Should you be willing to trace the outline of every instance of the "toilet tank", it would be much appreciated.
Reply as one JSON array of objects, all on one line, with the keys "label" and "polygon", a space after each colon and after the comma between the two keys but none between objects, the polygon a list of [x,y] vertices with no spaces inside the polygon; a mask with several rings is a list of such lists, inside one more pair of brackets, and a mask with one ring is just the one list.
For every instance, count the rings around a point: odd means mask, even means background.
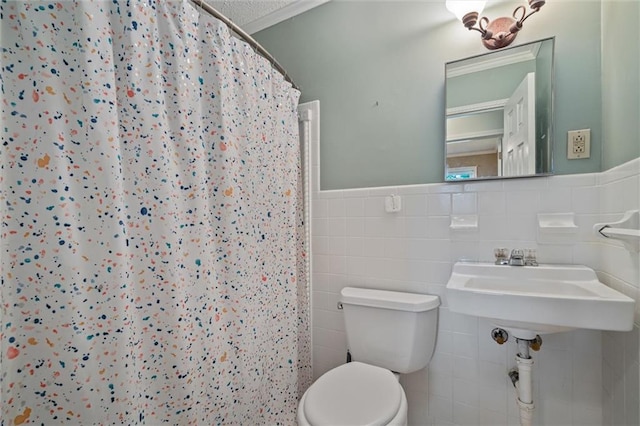
[{"label": "toilet tank", "polygon": [[432,357],[436,342],[439,296],[360,288],[346,287],[341,290],[341,295],[348,345],[353,360],[385,368],[398,373],[408,373],[422,369],[428,364]]}]

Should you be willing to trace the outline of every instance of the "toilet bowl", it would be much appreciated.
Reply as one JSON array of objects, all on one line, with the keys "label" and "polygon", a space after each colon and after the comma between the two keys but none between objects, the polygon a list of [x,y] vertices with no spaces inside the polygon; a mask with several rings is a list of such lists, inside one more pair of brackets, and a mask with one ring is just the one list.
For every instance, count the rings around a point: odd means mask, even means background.
[{"label": "toilet bowl", "polygon": [[316,426],[359,425],[382,426],[386,425],[403,426],[407,424],[407,415],[408,407],[405,393],[398,380],[398,376],[386,369],[358,362],[351,362],[332,369],[319,378],[304,394],[299,404],[298,413],[298,426]]},{"label": "toilet bowl", "polygon": [[354,361],[334,368],[321,376],[305,392],[298,405],[298,424],[302,426],[343,426],[358,425],[377,426],[390,425],[399,426],[407,424],[408,405],[405,393],[399,382],[399,373],[410,373],[424,368],[432,357],[436,340],[438,307],[440,303],[438,296],[346,287],[341,292],[341,301],[343,308],[348,347]]}]

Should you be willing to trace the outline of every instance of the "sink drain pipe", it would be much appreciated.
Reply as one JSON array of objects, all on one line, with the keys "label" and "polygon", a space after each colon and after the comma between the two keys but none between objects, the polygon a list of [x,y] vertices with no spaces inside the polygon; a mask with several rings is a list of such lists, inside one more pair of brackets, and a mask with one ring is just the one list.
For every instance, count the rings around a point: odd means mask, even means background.
[{"label": "sink drain pipe", "polygon": [[534,406],[533,401],[533,385],[532,378],[533,360],[529,353],[530,346],[537,349],[541,343],[541,338],[537,335],[535,340],[516,339],[518,350],[516,357],[516,368],[512,369],[509,373],[512,383],[516,389],[517,399],[517,403],[519,407],[520,421],[521,426],[531,426],[532,424]]}]

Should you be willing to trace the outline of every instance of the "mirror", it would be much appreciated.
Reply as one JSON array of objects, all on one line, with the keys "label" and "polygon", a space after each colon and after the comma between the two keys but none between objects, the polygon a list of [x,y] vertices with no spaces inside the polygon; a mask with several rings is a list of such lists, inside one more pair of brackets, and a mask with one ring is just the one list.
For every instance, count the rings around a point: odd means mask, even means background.
[{"label": "mirror", "polygon": [[445,181],[547,175],[552,173],[552,163],[553,71],[554,38],[549,38],[445,64],[446,109],[445,158]]}]

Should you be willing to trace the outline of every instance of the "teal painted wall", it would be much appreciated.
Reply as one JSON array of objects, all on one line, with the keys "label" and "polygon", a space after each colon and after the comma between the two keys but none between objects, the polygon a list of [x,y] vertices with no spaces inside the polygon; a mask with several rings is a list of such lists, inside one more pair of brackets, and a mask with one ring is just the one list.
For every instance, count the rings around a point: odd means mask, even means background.
[{"label": "teal painted wall", "polygon": [[446,102],[447,107],[455,107],[501,99],[508,99],[521,82],[523,78],[527,73],[536,71],[536,62],[533,60],[476,72],[455,77],[451,77],[447,79]]},{"label": "teal painted wall", "polygon": [[640,156],[640,30],[638,26],[640,19],[640,2],[634,0],[624,1],[613,1],[609,0],[602,3],[602,89],[603,111],[603,171]]},{"label": "teal painted wall", "polygon": [[[319,99],[321,106],[321,189],[332,189],[442,182],[444,171],[443,151],[444,139],[444,63],[487,52],[480,42],[478,33],[467,31],[446,9],[443,1],[341,1],[335,0],[253,35],[282,63],[302,91],[302,102]],[[556,36],[555,122],[553,155],[556,174],[593,172],[601,170],[601,135],[600,6],[599,2],[553,1],[546,4],[540,13],[528,19],[516,42],[518,44]],[[584,160],[566,160],[566,131],[584,128],[592,128],[592,158]],[[509,15],[520,2],[509,2],[486,10],[485,14],[490,17]]]}]

